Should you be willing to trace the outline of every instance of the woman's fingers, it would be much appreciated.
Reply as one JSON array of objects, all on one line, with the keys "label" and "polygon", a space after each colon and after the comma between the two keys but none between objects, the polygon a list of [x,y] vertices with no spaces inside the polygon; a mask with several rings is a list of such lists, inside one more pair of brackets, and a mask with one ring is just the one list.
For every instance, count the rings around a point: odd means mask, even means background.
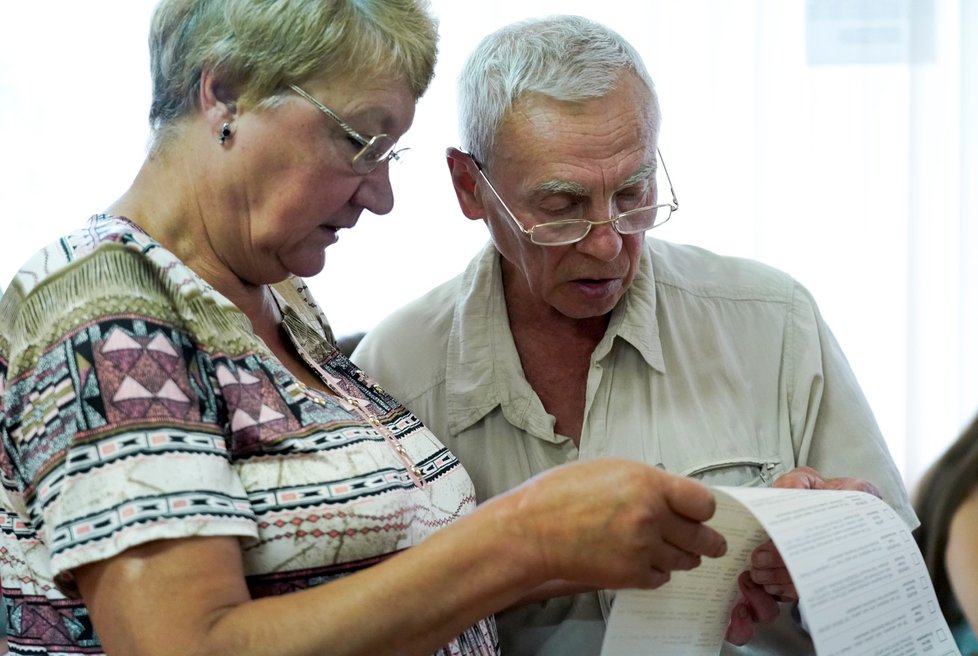
[{"label": "woman's fingers", "polygon": [[650,466],[627,460],[590,460],[558,468],[536,478],[518,492],[520,529],[537,547],[544,567],[551,578],[561,578],[606,588],[639,587],[657,587],[667,581],[669,571],[693,569],[703,556],[716,557],[725,553],[726,543],[722,535],[703,523],[715,511],[715,501],[709,489],[695,481],[672,475]]}]

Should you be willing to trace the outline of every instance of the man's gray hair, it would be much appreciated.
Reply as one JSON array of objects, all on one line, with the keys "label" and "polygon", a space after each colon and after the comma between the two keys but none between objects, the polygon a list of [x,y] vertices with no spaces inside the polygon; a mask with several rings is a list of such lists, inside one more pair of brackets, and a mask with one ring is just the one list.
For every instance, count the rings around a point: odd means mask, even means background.
[{"label": "man's gray hair", "polygon": [[458,81],[458,106],[462,147],[486,166],[493,155],[498,128],[516,102],[526,94],[538,94],[561,101],[578,102],[606,95],[619,85],[623,74],[632,73],[646,85],[650,95],[647,109],[654,137],[659,134],[660,110],[653,83],[637,51],[618,33],[598,23],[579,16],[560,15],[521,21],[504,27],[484,38],[467,60]]}]

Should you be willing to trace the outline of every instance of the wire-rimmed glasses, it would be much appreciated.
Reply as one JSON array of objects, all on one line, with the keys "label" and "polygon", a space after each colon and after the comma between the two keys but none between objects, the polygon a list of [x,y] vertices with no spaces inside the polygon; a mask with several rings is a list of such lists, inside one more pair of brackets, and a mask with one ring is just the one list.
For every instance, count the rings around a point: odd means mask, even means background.
[{"label": "wire-rimmed glasses", "polygon": [[339,125],[349,137],[353,141],[361,147],[352,159],[351,164],[354,171],[362,176],[368,174],[384,163],[392,159],[399,160],[399,153],[405,149],[395,150],[397,143],[396,139],[386,134],[371,136],[362,134],[351,127],[334,112],[297,85],[290,85],[290,89],[310,102]]},{"label": "wire-rimmed glasses", "polygon": [[584,219],[571,219],[540,223],[527,228],[513,213],[486,176],[480,163],[470,155],[484,181],[499,203],[518,228],[535,244],[545,246],[561,246],[575,243],[585,238],[594,226],[610,223],[619,234],[634,234],[643,232],[661,225],[668,221],[674,211],[678,210],[678,201],[667,169],[660,153],[657,148],[657,155],[669,185],[672,202],[668,203],[649,205],[625,211],[610,219],[595,221]]}]

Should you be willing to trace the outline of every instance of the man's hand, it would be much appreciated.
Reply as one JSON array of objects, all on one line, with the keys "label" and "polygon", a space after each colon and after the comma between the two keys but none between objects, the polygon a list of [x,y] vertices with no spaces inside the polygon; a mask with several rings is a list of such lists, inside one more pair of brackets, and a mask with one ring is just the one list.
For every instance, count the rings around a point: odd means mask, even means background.
[{"label": "man's hand", "polygon": [[845,477],[829,478],[824,478],[815,470],[809,467],[798,467],[780,476],[774,483],[772,487],[779,488],[845,490],[866,492],[881,499],[881,494],[875,485],[867,481],[861,479]]},{"label": "man's hand", "polygon": [[[792,602],[798,600],[798,593],[781,556],[774,544],[769,540],[758,546],[751,555],[751,567],[738,578],[739,593],[732,611],[725,638],[733,644],[742,645],[751,640],[756,623],[769,623],[778,617],[779,609],[778,602]],[[861,479],[842,477],[825,479],[811,467],[798,467],[781,476],[774,482],[773,487],[778,488],[825,490],[849,490],[866,492],[881,497],[875,485]]]},{"label": "man's hand", "polygon": [[750,570],[741,573],[738,578],[738,597],[732,610],[726,633],[726,640],[736,645],[746,644],[753,636],[755,624],[772,622],[779,616],[780,608],[776,600],[761,587],[752,580]]}]

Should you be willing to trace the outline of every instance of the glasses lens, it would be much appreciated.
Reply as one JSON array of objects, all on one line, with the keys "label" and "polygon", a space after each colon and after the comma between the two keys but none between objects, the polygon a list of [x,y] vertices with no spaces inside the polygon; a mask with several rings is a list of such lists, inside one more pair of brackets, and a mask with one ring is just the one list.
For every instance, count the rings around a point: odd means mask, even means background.
[{"label": "glasses lens", "polygon": [[649,227],[652,228],[660,226],[666,222],[671,218],[672,210],[672,205],[661,205],[654,208],[655,216],[652,225]]},{"label": "glasses lens", "polygon": [[669,218],[671,214],[671,207],[668,205],[659,205],[647,208],[643,208],[629,212],[624,213],[617,219],[616,226],[619,232],[625,234],[631,234],[645,231],[658,226],[666,222]]},{"label": "glasses lens", "polygon": [[563,245],[578,241],[588,234],[590,227],[590,222],[581,220],[545,223],[534,226],[531,230],[531,241],[539,245]]},{"label": "glasses lens", "polygon": [[354,169],[357,173],[364,174],[371,172],[384,162],[390,158],[396,146],[396,141],[387,135],[379,135],[372,138],[360,151],[353,159],[352,164]]}]

